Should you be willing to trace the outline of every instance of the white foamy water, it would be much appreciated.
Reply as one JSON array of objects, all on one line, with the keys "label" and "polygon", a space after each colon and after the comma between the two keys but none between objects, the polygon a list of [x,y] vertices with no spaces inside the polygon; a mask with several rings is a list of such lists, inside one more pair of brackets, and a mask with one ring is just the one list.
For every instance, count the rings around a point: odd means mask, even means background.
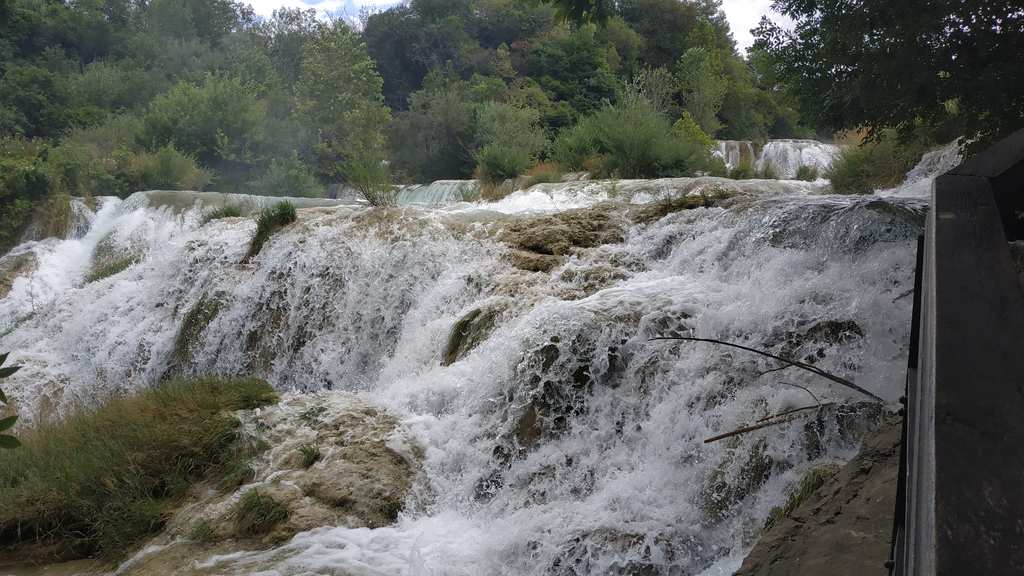
[{"label": "white foamy water", "polygon": [[[254,260],[241,264],[255,226],[251,219],[226,219],[201,225],[197,210],[175,211],[170,204],[192,205],[193,196],[156,208],[144,197],[103,201],[82,238],[23,244],[40,262],[33,276],[18,278],[0,306],[0,347],[26,366],[4,385],[26,418],[49,417],[69,407],[154,383],[175,367],[189,373],[256,374],[283,388],[353,390],[397,415],[426,452],[417,494],[394,526],[370,530],[329,526],[299,535],[280,548],[199,559],[218,574],[512,575],[655,574],[729,574],[735,569],[790,484],[815,462],[847,459],[856,449],[829,418],[822,432],[808,432],[804,420],[743,437],[737,442],[703,443],[703,439],[807,401],[807,393],[785,383],[811,387],[822,399],[860,401],[861,397],[797,371],[758,375],[774,365],[743,353],[702,344],[650,343],[656,337],[684,333],[776,350],[827,320],[859,330],[840,341],[809,340],[796,354],[817,354],[820,367],[841,374],[890,401],[899,396],[905,372],[915,245],[926,207],[922,198],[826,197],[816,183],[735,183],[745,192],[722,207],[678,212],[647,226],[623,222],[625,240],[570,257],[549,275],[513,271],[490,231],[522,212],[554,212],[606,202],[645,202],[667,195],[700,192],[721,179],[676,179],[664,181],[541,185],[492,205],[459,204],[442,209],[404,208],[386,213],[348,205],[302,209],[297,223],[277,233]],[[441,366],[441,354],[455,320],[481,305],[503,307],[496,328],[477,348],[451,366]],[[86,283],[91,255],[99,245],[140,254],[138,262],[108,278]],[[185,358],[175,354],[175,337],[191,309],[215,300],[217,311]],[[523,440],[524,413],[536,414],[536,439]],[[750,483],[753,465],[767,480]]]},{"label": "white foamy water", "polygon": [[770,140],[761,147],[757,147],[750,141],[719,141],[716,153],[726,164],[729,169],[735,168],[745,161],[761,174],[767,171],[782,179],[792,179],[796,177],[800,167],[804,166],[815,169],[823,177],[841,149],[837,146],[812,140],[789,139]]}]

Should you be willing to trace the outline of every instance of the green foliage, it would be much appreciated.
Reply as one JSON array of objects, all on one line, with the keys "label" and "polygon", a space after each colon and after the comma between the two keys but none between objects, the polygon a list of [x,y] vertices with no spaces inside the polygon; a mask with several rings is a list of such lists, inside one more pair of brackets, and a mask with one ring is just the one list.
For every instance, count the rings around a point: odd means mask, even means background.
[{"label": "green foliage", "polygon": [[382,80],[357,33],[339,19],[330,27],[323,27],[304,48],[300,76],[296,87],[299,109],[308,123],[317,128],[319,139],[316,149],[319,160],[319,170],[328,177],[340,180],[345,178],[346,165],[351,163],[362,164],[369,157],[382,154],[385,147],[385,130],[390,120],[390,110],[384,105],[382,93]]},{"label": "green foliage", "polygon": [[95,282],[120,273],[135,264],[139,261],[139,257],[135,255],[125,255],[125,256],[108,261],[99,266],[93,266],[85,277],[85,282],[90,283]]},{"label": "green foliage", "polygon": [[202,226],[212,221],[227,218],[234,218],[241,217],[242,214],[241,209],[238,205],[232,204],[227,204],[223,206],[205,213],[202,218]]},{"label": "green foliage", "polygon": [[813,468],[805,474],[793,489],[783,506],[773,508],[770,512],[765,524],[766,529],[789,517],[794,511],[811,498],[811,496],[839,471],[839,466],[832,464],[827,464]]},{"label": "green foliage", "polygon": [[281,159],[272,159],[270,165],[264,174],[253,183],[250,189],[251,193],[264,196],[319,197],[324,196],[324,187],[313,174],[309,166],[300,160],[297,154],[293,153],[292,157]]},{"label": "green foliage", "polygon": [[555,183],[562,182],[564,174],[560,167],[552,163],[542,163],[530,169],[523,184],[524,189],[530,188],[538,184],[547,183]]},{"label": "green foliage", "polygon": [[738,165],[729,170],[728,177],[735,180],[740,180],[753,179],[758,177],[757,172],[753,165],[752,161],[748,158],[743,158]]},{"label": "green foliage", "polygon": [[695,120],[688,110],[683,112],[679,120],[676,121],[672,129],[674,134],[678,135],[679,137],[699,143],[710,151],[716,147],[716,143],[700,126]]},{"label": "green foliage", "polygon": [[288,518],[288,509],[271,496],[263,493],[256,489],[252,489],[245,493],[236,505],[234,511],[236,533],[242,537],[258,536],[268,533],[276,526]]},{"label": "green foliage", "polygon": [[614,176],[624,178],[646,178],[687,175],[706,170],[711,166],[710,151],[699,141],[686,138],[686,135],[673,132],[671,123],[664,115],[657,112],[644,97],[629,95],[621,105],[608,107],[589,117],[585,118],[576,126],[560,134],[553,147],[552,158],[572,170],[588,170],[599,176]]},{"label": "green foliage", "polygon": [[518,177],[537,160],[539,154],[547,145],[546,136],[539,126],[539,115],[536,110],[519,108],[507,104],[495,103],[486,103],[479,108],[477,119],[477,132],[478,148],[475,154],[478,177],[485,182],[494,184]]},{"label": "green foliage", "polygon": [[308,444],[304,444],[299,447],[298,450],[300,454],[300,464],[302,468],[307,469],[321,459],[321,452],[317,446]]},{"label": "green foliage", "polygon": [[223,160],[244,160],[249,158],[250,142],[257,138],[266,114],[265,104],[257,99],[251,90],[237,79],[208,75],[198,84],[182,81],[167,92],[158,96],[152,101],[143,117],[139,141],[151,150],[158,150],[170,144],[183,152],[195,155],[199,161],[208,166]]},{"label": "green foliage", "polygon": [[[962,2],[932,2],[925,0],[908,0],[895,4],[883,2],[860,3],[855,10],[842,3],[816,3],[799,0],[780,0],[775,7],[794,21],[792,28],[781,28],[765,19],[756,32],[756,46],[769,56],[778,76],[786,77],[803,110],[818,123],[834,130],[867,126],[873,137],[881,137],[885,128],[896,128],[904,139],[911,136],[919,123],[950,128],[953,133],[977,138],[974,146],[981,147],[1024,125],[1024,69],[1019,64],[1024,27],[1019,0],[970,0]],[[982,85],[999,89],[979,89]]]},{"label": "green foliage", "polygon": [[171,381],[131,396],[113,398],[99,406],[77,410],[59,422],[40,424],[22,434],[23,449],[0,454],[0,542],[5,546],[34,543],[53,545],[72,558],[98,554],[111,558],[120,556],[141,539],[159,530],[186,493],[190,484],[221,472],[251,455],[239,441],[238,422],[228,411],[254,405],[237,401],[239,397],[273,399],[269,385],[257,379],[207,379]]},{"label": "green foliage", "polygon": [[812,166],[800,165],[796,174],[796,180],[809,181],[809,182],[817,180],[819,176],[818,169]]},{"label": "green foliage", "polygon": [[722,62],[718,52],[701,47],[688,49],[678,61],[676,74],[685,106],[704,132],[710,134],[715,134],[721,126],[717,116],[728,88],[727,79],[724,75]]},{"label": "green foliage", "polygon": [[861,145],[845,147],[834,161],[826,176],[831,182],[833,191],[838,194],[871,194],[877,189],[891,188],[900,184],[909,170],[918,162],[928,147],[921,141],[899,144],[895,135],[890,133],[888,137],[876,142],[868,142]]},{"label": "green foliage", "polygon": [[50,186],[50,181],[40,154],[44,148],[37,142],[18,139],[0,139],[0,250],[6,251],[17,241],[30,219],[34,204],[46,199]]},{"label": "green foliage", "polygon": [[251,242],[246,258],[251,258],[258,254],[271,235],[281,228],[296,221],[297,217],[294,205],[286,201],[282,201],[270,208],[264,208],[258,216],[256,232]]},{"label": "green foliage", "polygon": [[391,184],[391,178],[389,169],[383,158],[376,154],[364,154],[350,159],[346,164],[345,171],[348,182],[358,193],[365,200],[372,206],[392,206],[396,204],[398,192],[397,188]]},{"label": "green foliage", "polygon": [[[0,380],[7,378],[17,372],[22,367],[18,366],[3,366],[6,362],[9,353],[4,353],[0,355]],[[14,449],[20,447],[20,443],[14,436],[7,434],[0,434],[0,449]],[[5,432],[11,429],[18,420],[18,415],[9,415],[4,417],[0,418],[0,432]],[[2,389],[0,389],[0,406],[7,404],[8,400]]]},{"label": "green foliage", "polygon": [[189,532],[189,539],[201,543],[210,543],[216,540],[216,533],[212,525],[204,519],[199,519],[192,527]]}]

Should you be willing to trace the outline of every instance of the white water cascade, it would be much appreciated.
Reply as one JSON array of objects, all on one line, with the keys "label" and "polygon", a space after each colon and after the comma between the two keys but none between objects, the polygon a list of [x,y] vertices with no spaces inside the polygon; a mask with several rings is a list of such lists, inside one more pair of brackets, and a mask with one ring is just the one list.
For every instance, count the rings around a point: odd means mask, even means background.
[{"label": "white water cascade", "polygon": [[[891,402],[900,395],[906,366],[915,244],[928,203],[924,196],[829,197],[817,183],[740,183],[718,179],[548,184],[512,194],[500,203],[378,210],[346,205],[300,208],[299,222],[276,233],[254,260],[241,264],[255,226],[251,218],[224,219],[203,224],[191,193],[101,200],[79,238],[24,243],[5,257],[34,259],[32,271],[15,278],[0,305],[0,348],[24,367],[4,387],[26,419],[50,418],[76,405],[152,384],[175,368],[187,373],[255,374],[283,389],[346,389],[397,415],[426,454],[415,497],[392,526],[374,529],[326,526],[300,535],[270,551],[245,551],[197,560],[223,574],[445,575],[732,574],[757,536],[770,509],[784,500],[787,488],[815,463],[847,459],[857,450],[843,424],[853,418],[834,413],[765,430],[730,442],[703,444],[703,439],[808,401],[799,383],[826,400],[857,402],[865,398],[798,371],[759,375],[775,365],[744,353],[705,344],[650,342],[653,337],[689,334],[814,358],[819,366],[851,379]],[[549,273],[521,271],[508,264],[509,247],[495,239],[495,231],[520,218],[600,203],[622,229],[622,241],[572,254]],[[652,222],[626,218],[639,204],[732,182],[738,194],[717,207],[674,212]],[[467,355],[445,367],[440,358],[455,321],[479,307],[498,310],[494,329]],[[184,358],[174,346],[184,319],[203,302],[216,302],[217,312]],[[136,254],[134,264],[111,276],[87,283],[88,264],[97,250]],[[517,435],[532,410],[537,434],[526,449]]]},{"label": "white water cascade", "polygon": [[741,163],[746,162],[759,173],[769,173],[778,178],[787,179],[795,178],[801,166],[814,168],[821,177],[827,172],[839,150],[838,146],[813,140],[781,139],[769,141],[762,146],[746,141],[719,141],[716,154],[726,163],[727,168],[732,169],[738,167]]}]

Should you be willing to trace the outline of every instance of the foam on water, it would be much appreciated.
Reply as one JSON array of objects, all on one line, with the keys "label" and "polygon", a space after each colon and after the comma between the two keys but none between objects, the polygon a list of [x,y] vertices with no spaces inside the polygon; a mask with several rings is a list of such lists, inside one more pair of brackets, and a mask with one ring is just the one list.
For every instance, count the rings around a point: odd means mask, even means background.
[{"label": "foam on water", "polygon": [[[383,212],[345,205],[301,210],[299,222],[277,233],[254,260],[242,263],[255,224],[249,219],[225,219],[201,225],[198,210],[154,207],[149,202],[104,200],[82,238],[24,244],[40,261],[33,279],[20,278],[0,305],[0,346],[26,367],[4,385],[27,419],[48,417],[78,403],[154,383],[176,366],[187,373],[257,374],[281,388],[354,390],[399,416],[426,451],[417,494],[394,526],[372,530],[326,527],[296,536],[283,547],[202,559],[202,564],[224,574],[555,575],[614,574],[644,567],[653,574],[727,574],[734,570],[789,484],[816,461],[848,458],[855,448],[833,431],[821,436],[822,451],[809,453],[803,423],[791,423],[728,443],[702,444],[705,438],[808,400],[804,392],[783,382],[812,387],[822,399],[861,400],[846,390],[792,371],[757,377],[771,365],[741,353],[702,344],[650,343],[656,335],[691,334],[769,348],[823,320],[854,321],[865,336],[821,347],[820,366],[848,377],[892,402],[900,393],[906,361],[914,261],[913,248],[927,206],[921,199],[822,196],[816,183],[735,184],[749,188],[727,206],[674,213],[649,226],[627,225],[626,241],[571,257],[549,276],[512,271],[489,231],[516,213],[584,207],[600,201],[647,201],[666,194],[693,193],[718,179],[675,180],[541,185],[492,205],[460,204],[443,209],[408,208]],[[446,367],[439,360],[451,327],[463,314],[497,299],[508,305],[494,332],[464,358]],[[139,262],[109,278],[85,283],[92,252],[103,244],[144,254]],[[770,479],[724,505],[709,485],[740,486],[754,454],[770,461]],[[184,358],[174,341],[190,310],[214,300],[218,310]],[[561,288],[613,267],[602,288],[568,299]],[[519,451],[524,415],[533,409],[539,434],[528,450]]]}]

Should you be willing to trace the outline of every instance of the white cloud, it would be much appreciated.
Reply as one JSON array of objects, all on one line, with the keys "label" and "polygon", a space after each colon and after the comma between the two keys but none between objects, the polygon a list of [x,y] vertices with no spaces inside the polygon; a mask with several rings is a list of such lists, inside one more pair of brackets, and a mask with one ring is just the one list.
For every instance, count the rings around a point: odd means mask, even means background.
[{"label": "white cloud", "polygon": [[768,15],[771,20],[788,25],[789,20],[783,16],[770,10],[773,0],[723,0],[722,8],[726,15],[734,38],[741,53],[753,44],[753,37],[749,31],[756,27],[762,16]]}]

